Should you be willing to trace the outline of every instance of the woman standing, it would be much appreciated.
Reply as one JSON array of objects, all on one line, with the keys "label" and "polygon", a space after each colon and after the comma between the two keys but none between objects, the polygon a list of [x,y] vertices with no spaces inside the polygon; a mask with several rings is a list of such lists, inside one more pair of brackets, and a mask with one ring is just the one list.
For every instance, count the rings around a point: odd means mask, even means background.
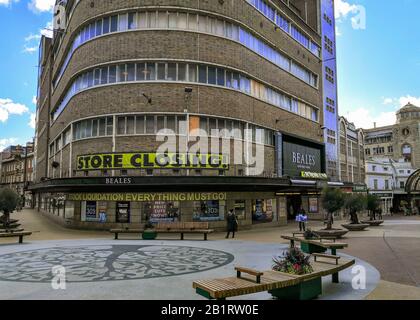
[{"label": "woman standing", "polygon": [[238,222],[235,214],[233,209],[231,209],[228,214],[227,217],[227,232],[226,239],[228,239],[230,235],[231,231],[233,234],[233,238],[235,237],[235,233],[237,230],[238,226]]}]

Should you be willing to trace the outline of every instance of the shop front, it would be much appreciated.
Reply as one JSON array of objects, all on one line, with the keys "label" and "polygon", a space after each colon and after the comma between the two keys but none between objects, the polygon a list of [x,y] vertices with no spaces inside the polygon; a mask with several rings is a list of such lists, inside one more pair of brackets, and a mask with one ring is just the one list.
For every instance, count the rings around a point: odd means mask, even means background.
[{"label": "shop front", "polygon": [[[88,179],[92,184],[91,190],[97,189],[96,192],[83,191],[74,193],[75,187],[67,186],[62,192],[50,193],[39,193],[36,208],[52,217],[67,227],[85,229],[106,230],[117,227],[139,228],[148,222],[155,224],[162,222],[209,222],[210,226],[218,230],[224,230],[226,226],[226,218],[228,211],[233,209],[238,219],[240,229],[247,229],[260,226],[272,226],[283,225],[287,223],[286,197],[276,195],[274,191],[265,190],[253,191],[240,190],[236,191],[206,191],[208,190],[177,192],[170,190],[163,192],[154,191],[148,192],[145,187],[136,184],[141,178],[130,178],[132,184],[125,187],[120,186],[118,192],[109,192],[113,189],[98,183],[105,181],[105,178],[82,179],[86,183]],[[233,178],[235,184],[242,184],[241,189],[248,189],[241,181],[248,181],[249,178]],[[71,179],[64,179],[62,183],[69,183]],[[196,180],[197,177],[192,177],[188,180]],[[150,184],[148,189],[154,189]],[[223,188],[219,185],[215,189]],[[200,179],[212,179],[208,177]],[[166,178],[167,182],[172,178]],[[185,189],[191,190],[191,186]],[[265,178],[263,182],[268,182]],[[278,184],[280,179],[276,179]]]},{"label": "shop front", "polygon": [[295,221],[297,215],[302,211],[306,212],[310,219],[321,219],[323,216],[320,204],[321,191],[325,187],[329,185],[327,173],[325,175],[325,158],[324,145],[315,142],[304,140],[291,136],[278,133],[276,138],[277,144],[277,166],[279,169],[279,176],[290,178],[291,184],[291,189],[275,193],[278,196],[284,196],[286,200],[287,219],[291,221]]}]

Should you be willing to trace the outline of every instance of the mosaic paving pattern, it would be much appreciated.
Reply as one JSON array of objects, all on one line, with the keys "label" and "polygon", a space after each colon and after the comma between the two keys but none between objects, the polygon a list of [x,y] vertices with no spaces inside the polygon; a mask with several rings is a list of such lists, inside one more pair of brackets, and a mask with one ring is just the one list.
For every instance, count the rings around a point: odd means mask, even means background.
[{"label": "mosaic paving pattern", "polygon": [[104,245],[100,246],[72,247],[59,247],[13,253],[0,256],[0,280],[5,281],[36,282],[50,282],[53,277],[52,267],[60,265],[66,267],[66,282],[82,282],[111,281],[165,277],[194,273],[217,268],[230,263],[234,260],[233,255],[225,252],[210,249],[178,246],[147,246],[119,245]]}]

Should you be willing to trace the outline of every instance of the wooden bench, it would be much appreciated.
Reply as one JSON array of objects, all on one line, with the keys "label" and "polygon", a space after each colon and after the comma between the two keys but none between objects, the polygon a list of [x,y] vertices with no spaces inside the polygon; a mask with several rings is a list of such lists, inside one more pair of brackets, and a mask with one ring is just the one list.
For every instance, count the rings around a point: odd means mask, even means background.
[{"label": "wooden bench", "polygon": [[144,231],[144,229],[126,229],[120,228],[122,229],[112,229],[111,228],[110,233],[114,233],[115,237],[113,238],[116,240],[118,240],[119,236],[119,234],[138,234],[141,236]]},{"label": "wooden bench", "polygon": [[0,233],[6,233],[17,232],[21,232],[25,230],[22,228],[15,228],[13,229],[0,229]]},{"label": "wooden bench", "polygon": [[[214,230],[209,228],[209,222],[159,222],[155,229],[156,233],[160,234],[161,233],[165,234],[179,233],[181,236],[181,240],[184,240],[184,234],[203,234],[205,242],[208,238],[208,234],[214,232]],[[110,232],[115,234],[115,240],[119,240],[118,239],[119,234],[138,234],[141,236],[145,230],[143,229],[111,229]]]},{"label": "wooden bench", "polygon": [[180,233],[181,237],[181,240],[184,240],[184,234],[204,234],[204,240],[207,241],[209,234],[214,232],[214,230],[209,228],[209,222],[173,222],[169,223],[165,222],[159,222],[156,228],[157,233]]},{"label": "wooden bench", "polygon": [[0,233],[0,238],[4,238],[19,237],[19,242],[20,244],[23,243],[23,238],[24,236],[28,236],[32,235],[32,232],[7,232],[5,233]]},{"label": "wooden bench", "polygon": [[[351,260],[342,258],[337,259],[332,256],[325,255],[317,257],[315,262],[315,257],[311,257],[311,264],[314,270],[312,273],[299,276],[275,271],[271,270],[262,272],[246,268],[236,267],[237,276],[228,278],[208,280],[200,280],[193,282],[193,287],[196,291],[196,293],[208,299],[218,299],[223,300],[227,298],[267,291],[271,294],[279,299],[290,299],[307,300],[317,298],[322,292],[322,277],[337,274],[355,264],[355,260]],[[338,283],[338,276],[333,278],[333,282]],[[253,277],[244,277],[242,273],[248,274]],[[336,263],[332,263],[330,259],[336,260]]]},{"label": "wooden bench", "polygon": [[285,235],[281,236],[281,238],[290,241],[290,247],[294,247],[296,242],[300,242],[302,251],[309,254],[316,253],[323,253],[330,249],[331,254],[335,256],[337,249],[343,249],[349,246],[347,243],[336,242],[335,239],[327,239],[323,238],[315,239],[306,239],[302,236],[297,236],[299,235],[295,234],[291,236]]}]

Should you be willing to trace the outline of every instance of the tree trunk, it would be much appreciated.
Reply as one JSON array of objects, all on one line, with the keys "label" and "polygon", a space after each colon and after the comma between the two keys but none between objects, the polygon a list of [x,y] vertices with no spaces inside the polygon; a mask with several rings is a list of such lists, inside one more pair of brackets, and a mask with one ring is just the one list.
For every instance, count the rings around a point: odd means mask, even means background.
[{"label": "tree trunk", "polygon": [[330,212],[328,212],[327,217],[327,226],[326,230],[330,230],[332,229],[333,221],[333,214]]},{"label": "tree trunk", "polygon": [[359,224],[358,216],[356,211],[352,211],[350,212],[351,220],[351,224]]}]

